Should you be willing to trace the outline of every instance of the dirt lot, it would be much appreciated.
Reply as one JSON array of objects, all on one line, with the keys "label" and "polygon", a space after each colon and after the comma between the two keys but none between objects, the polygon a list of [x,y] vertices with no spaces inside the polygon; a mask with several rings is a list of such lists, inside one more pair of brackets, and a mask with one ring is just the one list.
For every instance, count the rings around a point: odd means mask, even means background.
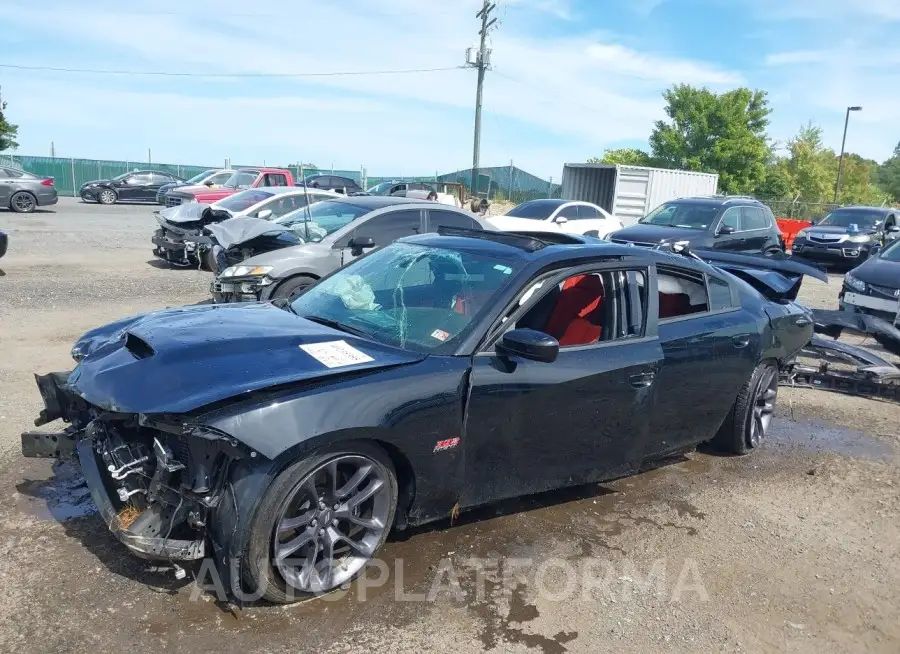
[{"label": "dirt lot", "polygon": [[[394,540],[385,547],[386,583],[378,583],[382,569],[369,570],[372,588],[358,582],[344,594],[291,607],[238,608],[217,602],[194,584],[132,558],[106,531],[73,472],[64,466],[54,476],[49,462],[24,460],[18,454],[20,432],[29,427],[40,406],[31,372],[67,369],[71,342],[84,330],[129,313],[205,300],[209,273],[158,268],[150,259],[149,237],[154,224],[148,207],[88,207],[65,198],[55,211],[24,216],[0,212],[0,227],[10,234],[10,252],[0,263],[0,556],[0,651],[152,651],[424,651],[598,652],[699,651],[900,651],[900,406],[818,392],[782,389],[779,417],[767,446],[749,458],[726,458],[697,453],[627,480],[488,509]],[[807,282],[802,295],[813,306],[835,306],[839,277],[829,285]]]}]

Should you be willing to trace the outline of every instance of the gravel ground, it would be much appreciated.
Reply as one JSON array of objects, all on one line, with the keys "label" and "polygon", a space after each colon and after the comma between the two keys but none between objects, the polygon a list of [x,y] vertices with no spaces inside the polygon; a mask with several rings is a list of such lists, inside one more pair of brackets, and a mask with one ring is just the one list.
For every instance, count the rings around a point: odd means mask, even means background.
[{"label": "gravel ground", "polygon": [[[0,227],[10,234],[10,252],[0,263],[0,586],[0,652],[107,651],[136,646],[178,651],[420,651],[597,652],[791,651],[795,652],[900,651],[900,559],[897,544],[900,539],[900,406],[821,392],[783,389],[770,442],[750,458],[729,458],[696,452],[634,477],[596,487],[547,495],[466,514],[457,523],[435,525],[389,542],[381,554],[390,571],[379,586],[379,569],[368,571],[373,587],[357,582],[344,594],[290,607],[237,608],[217,601],[194,584],[132,558],[105,530],[71,468],[20,458],[18,433],[28,428],[40,405],[31,374],[69,367],[68,347],[80,333],[103,322],[139,311],[206,300],[208,272],[162,269],[151,261],[149,239],[154,223],[148,207],[98,207],[63,199],[55,211],[23,216],[0,212]],[[830,284],[806,283],[801,294],[810,306],[835,307],[839,277]]]}]

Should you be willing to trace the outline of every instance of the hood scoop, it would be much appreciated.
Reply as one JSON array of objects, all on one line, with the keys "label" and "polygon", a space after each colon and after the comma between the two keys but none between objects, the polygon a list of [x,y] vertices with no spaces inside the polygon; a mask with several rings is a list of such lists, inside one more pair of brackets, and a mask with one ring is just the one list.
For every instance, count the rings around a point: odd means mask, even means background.
[{"label": "hood scoop", "polygon": [[143,339],[130,332],[126,332],[124,346],[136,359],[145,359],[152,356],[156,353],[151,346]]}]

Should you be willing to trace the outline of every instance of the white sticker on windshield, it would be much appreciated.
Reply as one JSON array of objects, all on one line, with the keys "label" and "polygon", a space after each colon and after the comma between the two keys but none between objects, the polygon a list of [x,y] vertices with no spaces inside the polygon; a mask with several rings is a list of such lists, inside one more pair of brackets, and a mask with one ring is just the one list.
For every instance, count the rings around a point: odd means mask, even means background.
[{"label": "white sticker on windshield", "polygon": [[303,344],[298,347],[328,368],[344,367],[374,361],[371,357],[351,346],[344,341],[340,340],[331,342]]}]

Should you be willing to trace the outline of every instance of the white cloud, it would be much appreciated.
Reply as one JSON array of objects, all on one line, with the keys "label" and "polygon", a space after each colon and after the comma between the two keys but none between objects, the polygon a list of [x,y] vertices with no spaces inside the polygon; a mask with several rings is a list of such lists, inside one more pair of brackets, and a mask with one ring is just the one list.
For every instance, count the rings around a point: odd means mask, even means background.
[{"label": "white cloud", "polygon": [[[226,145],[246,138],[238,130],[257,129],[260,157],[275,158],[302,145],[316,153],[331,152],[341,166],[355,167],[362,161],[374,172],[402,165],[408,173],[465,167],[469,162],[475,71],[462,70],[443,73],[278,80],[196,80],[84,76],[30,86],[29,111],[21,114],[23,144],[64,140],[65,131],[81,126],[86,139],[107,124],[147,124],[141,136],[165,152],[192,145],[181,161],[197,152],[220,153]],[[94,5],[96,9],[49,0],[38,6],[15,5],[4,10],[5,24],[56,44],[39,60],[21,61],[35,65],[211,72],[276,73],[447,67],[462,64],[464,48],[476,38],[478,0],[451,3],[434,0],[384,0],[376,7],[362,0],[350,0],[340,5],[308,1],[253,15],[237,0],[199,1],[184,9],[176,0],[158,0],[151,9],[130,11],[119,5]],[[567,36],[530,35],[517,20],[548,12],[562,18],[573,16],[571,3],[563,0],[519,0],[509,8],[504,24],[491,36],[496,74],[489,73],[485,91],[485,109],[495,118],[484,125],[483,165],[505,163],[511,158],[534,174],[558,176],[565,159],[585,159],[612,143],[646,139],[654,119],[662,116],[661,90],[674,81],[716,85],[740,83],[741,76],[716,65],[631,49],[577,27]],[[70,111],[66,118],[35,105],[63,94]],[[187,129],[194,122],[231,126],[228,132]],[[54,134],[33,135],[28,126],[33,123],[54,128]],[[12,91],[18,77],[11,74],[4,79],[4,90]]]}]

